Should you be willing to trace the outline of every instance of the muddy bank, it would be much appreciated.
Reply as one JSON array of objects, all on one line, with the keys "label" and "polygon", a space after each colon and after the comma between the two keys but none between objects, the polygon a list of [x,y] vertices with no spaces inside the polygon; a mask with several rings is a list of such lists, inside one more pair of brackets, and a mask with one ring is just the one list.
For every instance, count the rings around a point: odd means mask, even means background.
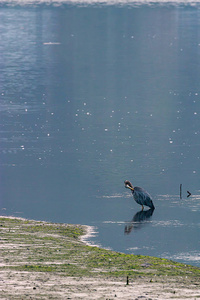
[{"label": "muddy bank", "polygon": [[128,287],[125,283],[124,278],[116,278],[110,277],[106,278],[98,277],[65,277],[58,273],[51,273],[43,272],[39,273],[35,272],[2,271],[0,273],[0,300],[7,299],[39,299],[89,299],[93,300],[98,299],[113,299],[129,300],[138,299],[160,299],[164,300],[171,299],[196,299],[200,297],[199,285],[193,282],[186,284],[170,280],[156,282],[150,281],[146,278],[138,278],[134,280],[130,280]]},{"label": "muddy bank", "polygon": [[[200,268],[194,267],[174,262],[169,260],[152,257],[136,255],[128,255],[86,245],[80,238],[88,232],[87,226],[49,223],[22,219],[0,217],[1,244],[0,251],[0,299],[141,299],[191,299],[200,298]],[[127,275],[129,279],[129,283],[127,286]]]}]

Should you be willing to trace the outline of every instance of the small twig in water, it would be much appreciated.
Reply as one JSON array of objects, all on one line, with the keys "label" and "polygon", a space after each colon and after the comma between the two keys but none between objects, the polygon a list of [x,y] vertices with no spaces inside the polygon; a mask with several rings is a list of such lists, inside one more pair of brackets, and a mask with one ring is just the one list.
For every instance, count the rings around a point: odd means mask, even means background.
[{"label": "small twig in water", "polygon": [[188,191],[187,190],[188,196],[187,194],[187,198],[191,196],[191,193]]},{"label": "small twig in water", "polygon": [[182,199],[182,184],[180,184],[180,199]]}]

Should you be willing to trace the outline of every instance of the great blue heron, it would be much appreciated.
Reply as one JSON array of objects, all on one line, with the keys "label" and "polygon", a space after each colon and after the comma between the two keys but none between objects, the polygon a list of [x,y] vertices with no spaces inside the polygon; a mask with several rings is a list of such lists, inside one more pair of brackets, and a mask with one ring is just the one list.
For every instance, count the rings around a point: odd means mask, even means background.
[{"label": "great blue heron", "polygon": [[144,205],[150,207],[151,209],[155,209],[155,208],[152,201],[151,197],[143,188],[137,187],[133,187],[130,181],[126,180],[125,182],[124,180],[125,186],[125,187],[130,189],[132,192],[134,200],[139,204],[142,205],[142,210],[144,209]]}]

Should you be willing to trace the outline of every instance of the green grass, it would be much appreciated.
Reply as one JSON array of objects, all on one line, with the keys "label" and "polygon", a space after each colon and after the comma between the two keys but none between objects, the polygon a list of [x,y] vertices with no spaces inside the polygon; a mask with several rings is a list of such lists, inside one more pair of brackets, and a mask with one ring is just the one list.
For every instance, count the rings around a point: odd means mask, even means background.
[{"label": "green grass", "polygon": [[131,255],[120,253],[86,245],[80,241],[80,237],[86,232],[86,227],[78,225],[58,224],[27,220],[0,217],[0,224],[1,246],[0,252],[1,262],[1,269],[6,269],[22,271],[39,272],[58,272],[65,276],[124,276],[146,276],[150,278],[158,278],[163,276],[188,278],[192,279],[200,276],[200,268],[175,262],[170,260],[147,256],[139,255]]}]

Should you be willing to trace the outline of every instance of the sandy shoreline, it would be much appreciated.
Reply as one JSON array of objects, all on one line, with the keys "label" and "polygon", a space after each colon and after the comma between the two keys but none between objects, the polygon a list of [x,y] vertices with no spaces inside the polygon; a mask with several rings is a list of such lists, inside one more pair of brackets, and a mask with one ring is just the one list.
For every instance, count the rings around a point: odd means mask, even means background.
[{"label": "sandy shoreline", "polygon": [[[122,254],[94,247],[85,246],[85,242],[88,242],[88,237],[93,233],[94,229],[86,226],[63,224],[55,224],[30,220],[0,217],[0,229],[1,233],[0,238],[1,243],[0,252],[0,299],[35,299],[95,299],[100,299],[104,300],[109,299],[123,299],[127,300],[152,299],[190,299],[192,300],[200,298],[200,269],[188,266],[174,263],[171,261],[148,257],[139,257]],[[129,285],[126,284],[126,275],[129,274]],[[83,235],[87,230],[87,235]]]},{"label": "sandy shoreline", "polygon": [[88,299],[95,300],[100,299],[104,300],[109,299],[131,300],[135,299],[160,299],[164,300],[171,299],[190,299],[192,300],[200,298],[200,288],[196,284],[192,283],[187,287],[175,281],[163,282],[150,282],[149,280],[142,278],[135,281],[130,279],[129,285],[126,285],[125,278],[101,278],[95,277],[91,278],[83,277],[66,277],[59,274],[6,271],[0,271],[0,299],[48,299]]}]

